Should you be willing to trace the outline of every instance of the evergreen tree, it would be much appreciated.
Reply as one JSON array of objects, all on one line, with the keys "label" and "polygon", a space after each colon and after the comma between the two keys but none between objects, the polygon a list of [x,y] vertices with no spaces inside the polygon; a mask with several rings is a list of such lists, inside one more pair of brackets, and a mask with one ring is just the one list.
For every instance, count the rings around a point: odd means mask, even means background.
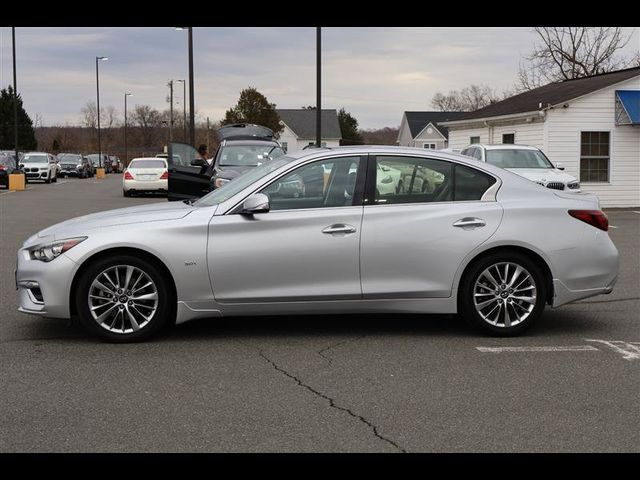
[{"label": "evergreen tree", "polygon": [[250,87],[241,91],[238,102],[236,106],[226,111],[224,119],[219,124],[224,125],[238,123],[250,123],[264,126],[271,129],[276,135],[285,128],[280,123],[280,118],[275,109],[276,105],[268,102],[267,98],[259,92],[254,87]]},{"label": "evergreen tree", "polygon": [[[0,91],[0,150],[10,150],[14,149],[14,118],[13,89],[11,85],[9,87]],[[18,149],[22,151],[34,150],[38,148],[32,121],[24,109],[22,99],[19,94],[17,98],[18,114]]]},{"label": "evergreen tree", "polygon": [[363,137],[359,132],[357,119],[343,108],[341,108],[338,113],[338,118],[340,127],[342,134],[342,140],[341,144],[348,145],[359,144],[363,144]]}]

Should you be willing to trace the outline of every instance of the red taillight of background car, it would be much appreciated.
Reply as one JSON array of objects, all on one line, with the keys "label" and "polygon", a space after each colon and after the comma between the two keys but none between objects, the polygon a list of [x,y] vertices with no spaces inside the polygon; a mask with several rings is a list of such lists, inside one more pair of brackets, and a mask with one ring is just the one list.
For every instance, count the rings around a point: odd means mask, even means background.
[{"label": "red taillight of background car", "polygon": [[130,173],[129,171],[125,171],[124,175],[124,179],[127,180],[134,180],[134,177]]},{"label": "red taillight of background car", "polygon": [[0,170],[4,170],[6,169],[5,165],[1,164],[0,165]]},{"label": "red taillight of background car", "polygon": [[161,175],[160,179],[167,179],[169,178],[168,171],[166,171]]},{"label": "red taillight of background car", "polygon": [[569,210],[568,213],[573,217],[604,231],[607,231],[609,226],[608,219],[607,215],[603,212],[599,210]]}]

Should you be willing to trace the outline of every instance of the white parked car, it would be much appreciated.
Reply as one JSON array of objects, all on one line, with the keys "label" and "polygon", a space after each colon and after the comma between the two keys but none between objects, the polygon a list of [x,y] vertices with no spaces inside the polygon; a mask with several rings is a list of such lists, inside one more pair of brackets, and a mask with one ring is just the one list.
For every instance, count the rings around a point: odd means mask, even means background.
[{"label": "white parked car", "polygon": [[123,196],[128,197],[135,193],[149,192],[166,193],[168,188],[168,168],[167,161],[162,158],[152,158],[136,158],[131,161],[125,170],[123,176]]},{"label": "white parked car", "polygon": [[57,182],[58,165],[54,156],[45,152],[30,152],[25,154],[20,163],[26,176],[26,181],[35,180],[41,180],[47,183]]},{"label": "white parked car", "polygon": [[507,144],[494,145],[480,144],[474,144],[463,149],[460,153],[511,171],[532,181],[548,188],[575,193],[581,193],[579,181],[573,176],[561,171],[565,169],[559,164],[554,166],[540,149],[530,146]]}]

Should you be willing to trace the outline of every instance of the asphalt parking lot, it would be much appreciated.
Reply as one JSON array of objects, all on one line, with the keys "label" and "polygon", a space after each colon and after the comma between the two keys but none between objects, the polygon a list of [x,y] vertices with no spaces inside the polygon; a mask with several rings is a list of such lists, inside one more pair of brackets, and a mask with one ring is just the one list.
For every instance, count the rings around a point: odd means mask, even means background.
[{"label": "asphalt parking lot", "polygon": [[106,179],[61,179],[55,184],[29,184],[26,192],[0,191],[0,334],[1,380],[0,451],[59,452],[65,451],[364,452],[506,452],[519,451],[640,452],[640,210],[608,210],[611,236],[621,255],[621,272],[615,292],[545,312],[541,321],[524,337],[501,339],[479,335],[453,316],[381,315],[234,318],[197,321],[178,326],[168,336],[143,344],[116,345],[100,343],[64,321],[42,319],[19,313],[13,275],[16,252],[24,239],[43,228],[74,216],[148,202],[165,202],[165,198],[123,198],[120,175],[108,175]]}]

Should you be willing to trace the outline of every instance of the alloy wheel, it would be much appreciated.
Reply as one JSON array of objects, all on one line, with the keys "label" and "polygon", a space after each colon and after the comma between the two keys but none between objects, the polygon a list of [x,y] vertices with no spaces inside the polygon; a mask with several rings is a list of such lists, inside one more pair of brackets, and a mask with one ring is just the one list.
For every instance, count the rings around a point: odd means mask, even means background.
[{"label": "alloy wheel", "polygon": [[145,327],[153,318],[158,308],[158,290],[156,285],[149,275],[139,268],[129,265],[116,265],[108,268],[97,275],[91,284],[88,295],[89,310],[94,320],[103,328],[113,333],[120,334],[126,334],[138,331]]},{"label": "alloy wheel", "polygon": [[496,327],[508,328],[518,325],[528,318],[535,306],[537,298],[537,290],[533,275],[522,266],[512,262],[500,262],[487,267],[478,277],[473,288],[473,301],[476,311],[484,321]]}]

